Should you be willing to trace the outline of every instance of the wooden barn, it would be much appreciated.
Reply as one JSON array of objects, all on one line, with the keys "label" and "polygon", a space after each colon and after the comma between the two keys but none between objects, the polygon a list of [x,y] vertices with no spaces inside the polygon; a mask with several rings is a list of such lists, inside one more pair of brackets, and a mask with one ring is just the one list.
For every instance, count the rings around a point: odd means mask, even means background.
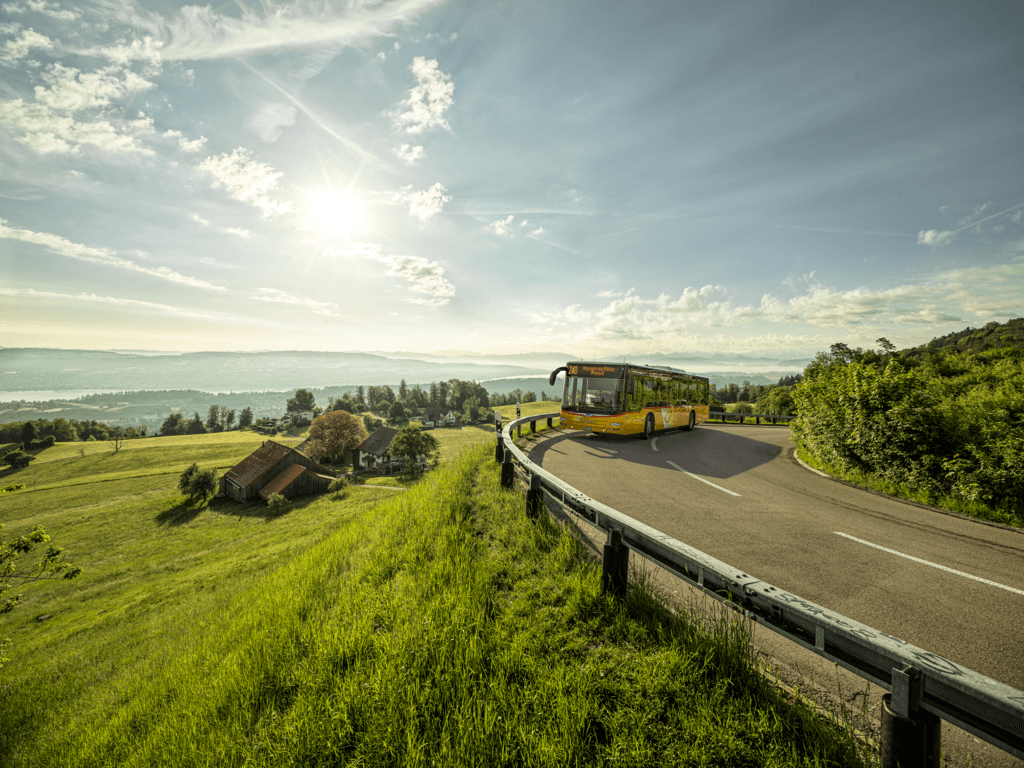
[{"label": "wooden barn", "polygon": [[246,502],[258,496],[267,499],[272,493],[279,493],[287,498],[326,492],[330,483],[335,477],[332,472],[293,448],[271,441],[268,441],[221,477],[219,490],[237,501]]}]

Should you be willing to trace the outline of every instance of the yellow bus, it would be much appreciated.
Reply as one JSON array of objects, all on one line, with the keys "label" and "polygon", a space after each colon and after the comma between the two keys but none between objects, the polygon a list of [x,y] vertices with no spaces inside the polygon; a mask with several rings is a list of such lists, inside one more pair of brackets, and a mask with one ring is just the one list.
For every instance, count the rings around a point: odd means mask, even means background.
[{"label": "yellow bus", "polygon": [[624,363],[570,362],[550,373],[549,384],[553,386],[558,375],[565,371],[565,377],[559,426],[597,433],[640,436],[647,440],[657,431],[675,428],[693,430],[695,426],[708,420],[710,388],[708,379],[665,366],[640,365]]}]

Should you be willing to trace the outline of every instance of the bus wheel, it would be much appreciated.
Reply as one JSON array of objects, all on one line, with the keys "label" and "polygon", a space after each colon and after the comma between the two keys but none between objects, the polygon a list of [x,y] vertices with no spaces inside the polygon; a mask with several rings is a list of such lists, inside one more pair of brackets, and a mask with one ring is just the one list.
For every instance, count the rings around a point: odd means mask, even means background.
[{"label": "bus wheel", "polygon": [[692,431],[695,427],[695,414],[692,410],[689,415],[689,424],[686,431]]},{"label": "bus wheel", "polygon": [[654,418],[652,414],[648,414],[645,423],[643,435],[643,440],[650,440],[653,435],[654,431]]}]

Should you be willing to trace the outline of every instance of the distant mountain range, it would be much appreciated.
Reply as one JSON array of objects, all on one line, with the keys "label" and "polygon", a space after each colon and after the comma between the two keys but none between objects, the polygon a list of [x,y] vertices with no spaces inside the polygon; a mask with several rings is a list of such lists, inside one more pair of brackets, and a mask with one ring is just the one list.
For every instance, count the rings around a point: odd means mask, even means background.
[{"label": "distant mountain range", "polygon": [[[280,391],[301,387],[312,388],[364,385],[396,384],[403,379],[410,385],[453,379],[487,381],[537,377],[580,357],[562,353],[534,353],[499,355],[474,355],[465,352],[437,354],[293,351],[164,353],[30,348],[0,348],[0,402],[4,392],[35,391],[83,391],[200,390],[209,392]],[[630,357],[631,362],[668,365],[704,375],[737,379],[761,374],[771,379],[802,371],[811,359],[794,359],[726,353],[703,356],[673,356],[658,354]]]}]

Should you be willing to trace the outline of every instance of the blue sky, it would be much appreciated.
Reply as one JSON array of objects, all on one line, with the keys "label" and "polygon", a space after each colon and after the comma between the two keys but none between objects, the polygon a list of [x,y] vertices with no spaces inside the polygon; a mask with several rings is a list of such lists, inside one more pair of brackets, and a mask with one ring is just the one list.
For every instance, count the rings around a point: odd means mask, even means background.
[{"label": "blue sky", "polygon": [[170,2],[14,0],[0,4],[0,322],[4,346],[174,350],[302,349],[515,352],[556,350],[586,356],[713,351],[806,355],[837,341],[868,347],[882,335],[903,348],[955,330],[1024,315],[1024,7],[1021,3],[623,2],[275,2],[188,6]]}]

